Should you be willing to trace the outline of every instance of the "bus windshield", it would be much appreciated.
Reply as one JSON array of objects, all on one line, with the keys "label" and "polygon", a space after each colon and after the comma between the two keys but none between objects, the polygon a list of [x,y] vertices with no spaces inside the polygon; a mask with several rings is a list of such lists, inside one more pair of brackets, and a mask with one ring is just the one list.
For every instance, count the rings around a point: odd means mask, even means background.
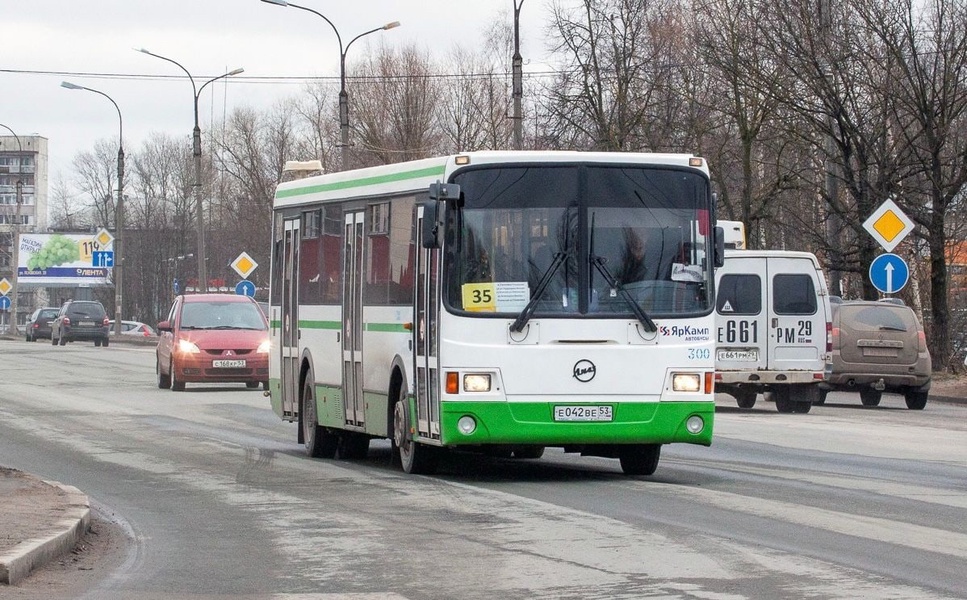
[{"label": "bus windshield", "polygon": [[635,317],[642,319],[703,314],[711,309],[713,271],[707,256],[712,247],[709,182],[702,172],[663,166],[557,165],[531,166],[500,165],[459,171],[453,178],[464,194],[461,205],[452,205],[446,218],[445,303],[454,312],[516,316],[526,309],[535,316]]}]

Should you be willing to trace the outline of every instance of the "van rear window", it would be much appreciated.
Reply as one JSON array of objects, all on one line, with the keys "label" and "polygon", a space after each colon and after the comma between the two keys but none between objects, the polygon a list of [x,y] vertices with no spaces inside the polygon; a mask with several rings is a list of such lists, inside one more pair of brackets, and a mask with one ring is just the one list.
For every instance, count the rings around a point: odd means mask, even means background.
[{"label": "van rear window", "polygon": [[717,312],[721,314],[738,315],[755,315],[760,313],[762,304],[761,293],[761,281],[758,275],[746,274],[726,274],[721,277],[716,293]]},{"label": "van rear window", "polygon": [[810,315],[817,313],[817,297],[812,278],[806,274],[778,274],[773,279],[773,310],[776,314],[793,315]]}]

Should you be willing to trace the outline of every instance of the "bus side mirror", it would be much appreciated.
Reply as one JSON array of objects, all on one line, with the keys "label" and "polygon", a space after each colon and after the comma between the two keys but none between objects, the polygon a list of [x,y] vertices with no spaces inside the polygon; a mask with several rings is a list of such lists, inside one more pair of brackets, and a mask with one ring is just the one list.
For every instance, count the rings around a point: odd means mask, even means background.
[{"label": "bus side mirror", "polygon": [[714,267],[717,268],[724,266],[725,254],[725,235],[723,227],[716,226],[714,229]]},{"label": "bus side mirror", "polygon": [[439,248],[438,231],[438,211],[440,204],[437,200],[430,200],[421,204],[423,209],[420,235],[421,239],[421,246],[428,249]]}]

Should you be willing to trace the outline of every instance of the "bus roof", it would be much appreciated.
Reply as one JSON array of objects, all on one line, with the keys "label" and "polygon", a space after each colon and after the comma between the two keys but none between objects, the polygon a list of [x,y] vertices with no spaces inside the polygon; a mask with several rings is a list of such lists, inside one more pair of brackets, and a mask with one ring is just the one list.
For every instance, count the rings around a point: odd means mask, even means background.
[{"label": "bus roof", "polygon": [[331,173],[280,183],[275,194],[274,204],[278,208],[338,199],[361,198],[378,195],[424,191],[433,183],[445,180],[454,169],[470,165],[531,162],[536,163],[597,163],[608,164],[623,163],[676,166],[697,169],[708,175],[707,163],[701,158],[699,167],[692,163],[697,157],[686,154],[631,153],[567,151],[479,151]]}]

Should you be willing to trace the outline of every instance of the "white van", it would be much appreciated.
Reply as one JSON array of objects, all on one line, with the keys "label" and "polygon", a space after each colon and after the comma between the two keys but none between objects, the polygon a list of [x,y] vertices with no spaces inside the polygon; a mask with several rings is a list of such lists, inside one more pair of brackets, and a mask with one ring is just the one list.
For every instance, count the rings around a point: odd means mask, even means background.
[{"label": "white van", "polygon": [[731,394],[741,408],[753,408],[758,394],[767,394],[774,398],[778,412],[808,413],[814,402],[822,400],[819,385],[823,380],[825,364],[831,348],[831,313],[827,282],[816,257],[810,252],[765,250],[726,250],[725,265],[716,271],[716,392]]}]

